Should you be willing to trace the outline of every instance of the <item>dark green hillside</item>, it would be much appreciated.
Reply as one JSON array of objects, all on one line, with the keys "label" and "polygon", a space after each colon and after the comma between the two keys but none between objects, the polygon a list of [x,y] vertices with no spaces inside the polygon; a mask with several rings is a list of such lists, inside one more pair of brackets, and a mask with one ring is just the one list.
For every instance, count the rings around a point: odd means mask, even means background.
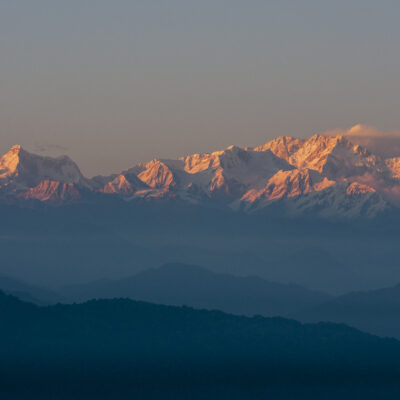
[{"label": "dark green hillside", "polygon": [[162,306],[122,299],[90,301],[80,305],[58,305],[41,308],[6,295],[0,294],[0,316],[2,323],[0,347],[1,362],[0,387],[2,393],[7,395],[52,396],[59,398],[66,396],[89,398],[116,398],[134,394],[146,396],[170,395],[174,398],[194,398],[204,391],[209,398],[232,398],[233,394],[245,393],[250,394],[286,391],[307,391],[311,388],[325,392],[334,383],[336,390],[365,390],[370,385],[392,391],[400,377],[400,343],[394,340],[383,340],[343,325],[327,324],[305,325],[284,318],[240,317],[213,311],[197,311],[190,308]]}]

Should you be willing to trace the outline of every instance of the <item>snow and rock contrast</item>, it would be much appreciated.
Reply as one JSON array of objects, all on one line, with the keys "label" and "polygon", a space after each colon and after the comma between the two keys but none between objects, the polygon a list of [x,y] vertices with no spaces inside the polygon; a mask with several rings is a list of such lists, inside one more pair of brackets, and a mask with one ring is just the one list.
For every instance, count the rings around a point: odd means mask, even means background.
[{"label": "snow and rock contrast", "polygon": [[38,156],[25,151],[20,145],[14,146],[0,160],[0,197],[9,201],[34,200],[59,205],[72,202],[86,201],[89,193],[94,193],[100,196],[113,196],[128,201],[143,200],[182,201],[200,205],[206,204],[254,213],[267,211],[271,205],[278,206],[288,215],[314,214],[323,217],[373,217],[400,204],[400,158],[383,159],[354,143],[346,136],[327,136],[318,134],[306,139],[279,137],[255,148],[240,148],[232,145],[223,150],[210,153],[188,155],[175,160],[165,159],[155,159],[147,163],[138,164],[118,174],[89,179],[84,177],[75,163],[67,156],[55,158]]}]

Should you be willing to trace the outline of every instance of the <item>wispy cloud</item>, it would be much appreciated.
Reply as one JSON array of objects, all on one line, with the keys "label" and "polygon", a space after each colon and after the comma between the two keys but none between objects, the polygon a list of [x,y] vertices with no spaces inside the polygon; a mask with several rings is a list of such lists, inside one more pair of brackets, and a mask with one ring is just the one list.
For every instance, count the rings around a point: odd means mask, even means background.
[{"label": "wispy cloud", "polygon": [[[338,129],[325,132],[322,134],[329,135],[342,135],[348,137],[352,143],[361,145],[373,153],[385,159],[395,157],[400,157],[400,131],[384,131],[371,126],[361,124],[357,124],[350,128],[345,130]],[[374,173],[367,173],[361,176],[352,177],[352,180],[369,185],[379,192],[386,200],[393,204],[400,206],[400,185],[394,181],[388,180],[386,176]]]},{"label": "wispy cloud", "polygon": [[69,149],[66,147],[61,145],[55,144],[35,143],[34,145],[34,149],[36,152],[45,153],[50,151],[63,152],[67,151]]},{"label": "wispy cloud", "polygon": [[372,152],[384,158],[396,157],[400,157],[400,131],[384,131],[371,126],[361,124],[357,124],[350,128],[345,130],[338,129],[325,132],[323,133],[327,135],[336,135],[341,134],[350,138],[353,143],[365,147]]}]

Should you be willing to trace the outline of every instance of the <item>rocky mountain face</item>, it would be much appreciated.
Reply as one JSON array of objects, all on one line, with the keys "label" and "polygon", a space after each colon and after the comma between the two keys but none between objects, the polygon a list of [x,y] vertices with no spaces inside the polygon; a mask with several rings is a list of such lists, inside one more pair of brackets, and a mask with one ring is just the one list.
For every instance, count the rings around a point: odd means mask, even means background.
[{"label": "rocky mountain face", "polygon": [[67,202],[76,201],[82,199],[81,191],[91,187],[91,182],[83,176],[77,165],[68,157],[64,156],[56,158],[39,156],[26,151],[19,145],[14,145],[9,152],[0,158],[0,196],[3,201],[11,202],[25,200],[37,200],[50,203],[61,204]]},{"label": "rocky mountain face", "polygon": [[246,212],[266,212],[272,207],[278,207],[284,214],[293,215],[311,214],[322,217],[372,217],[400,205],[400,158],[383,159],[360,146],[353,144],[346,136],[326,136],[317,134],[307,139],[279,137],[255,148],[242,148],[230,146],[224,150],[211,153],[194,154],[174,160],[156,159],[144,164],[138,164],[116,175],[95,177],[90,180],[84,177],[75,163],[67,156],[56,158],[38,156],[30,153],[18,146],[13,146],[0,160],[0,197],[3,201],[12,202],[38,201],[59,205],[67,203],[94,200],[99,196],[120,198],[126,201],[182,201],[194,204],[229,208]]}]

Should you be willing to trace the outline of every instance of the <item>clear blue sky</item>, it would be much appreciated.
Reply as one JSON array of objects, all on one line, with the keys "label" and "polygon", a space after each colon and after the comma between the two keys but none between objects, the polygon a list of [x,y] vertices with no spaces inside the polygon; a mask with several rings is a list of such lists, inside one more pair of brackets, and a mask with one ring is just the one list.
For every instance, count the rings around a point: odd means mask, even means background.
[{"label": "clear blue sky", "polygon": [[256,145],[278,135],[307,136],[316,132],[363,123],[386,129],[400,129],[400,1],[338,0],[334,1],[282,0],[137,0],[1,0],[0,5],[0,152],[5,152],[11,144],[18,143],[30,150],[52,154],[67,153],[76,160],[86,174],[114,172],[157,156],[174,157],[188,153],[214,150],[231,145]]}]

